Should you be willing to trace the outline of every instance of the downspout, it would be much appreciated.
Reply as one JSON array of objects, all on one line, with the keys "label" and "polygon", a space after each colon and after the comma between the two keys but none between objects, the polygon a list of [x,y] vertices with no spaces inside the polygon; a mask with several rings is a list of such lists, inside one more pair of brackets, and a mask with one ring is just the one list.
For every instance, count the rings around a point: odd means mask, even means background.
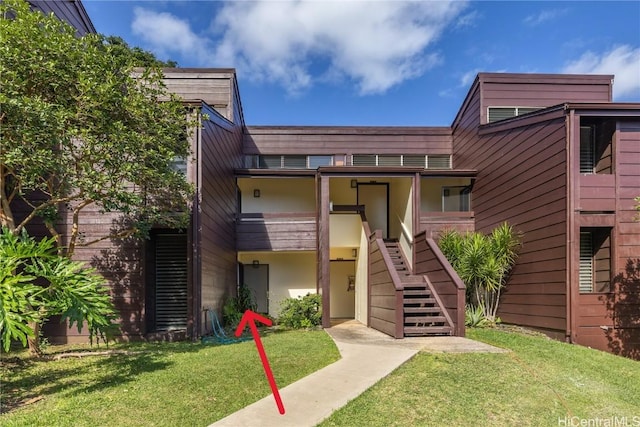
[{"label": "downspout", "polygon": [[203,312],[201,308],[201,297],[202,293],[201,284],[201,202],[202,177],[201,164],[202,160],[201,155],[201,127],[202,125],[200,111],[196,109],[197,119],[197,126],[195,132],[195,154],[197,157],[194,163],[195,171],[195,186],[196,190],[194,196],[192,228],[192,264],[193,296],[192,308],[193,310],[193,327],[192,340],[196,340],[200,336],[201,326],[201,317]]},{"label": "downspout", "polygon": [[573,297],[572,292],[573,276],[573,249],[574,233],[573,229],[575,201],[574,200],[574,187],[573,166],[575,153],[573,140],[574,136],[573,128],[575,117],[575,110],[569,110],[569,114],[565,115],[566,137],[566,153],[567,157],[566,166],[566,192],[567,196],[566,213],[566,236],[565,257],[566,279],[566,325],[565,340],[568,342],[573,342],[573,322],[574,313],[572,307]]}]

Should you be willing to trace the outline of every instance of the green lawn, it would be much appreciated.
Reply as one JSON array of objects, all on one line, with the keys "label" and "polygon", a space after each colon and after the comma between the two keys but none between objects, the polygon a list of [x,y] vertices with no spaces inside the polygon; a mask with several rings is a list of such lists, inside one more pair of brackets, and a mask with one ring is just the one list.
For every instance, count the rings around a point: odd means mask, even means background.
[{"label": "green lawn", "polygon": [[[2,403],[3,411],[16,403],[41,398],[36,402],[0,415],[0,426],[20,426],[205,426],[271,393],[254,342],[249,342],[220,346],[183,343],[141,344],[118,345],[109,347],[143,352],[136,354],[63,359],[58,361],[34,361],[17,357],[13,354],[3,355],[1,370]],[[332,340],[324,331],[290,331],[270,334],[262,339],[278,386],[283,387],[337,360],[340,356]]]},{"label": "green lawn", "polygon": [[635,361],[582,347],[558,342],[543,337],[531,336],[486,329],[469,330],[468,337],[512,350],[503,354],[436,354],[420,353],[393,373],[331,416],[321,426],[559,426],[558,420],[569,416],[566,426],[584,420],[601,419],[601,423],[587,425],[606,425],[602,419],[616,417],[621,420],[625,417],[629,426],[640,425],[640,362]]}]

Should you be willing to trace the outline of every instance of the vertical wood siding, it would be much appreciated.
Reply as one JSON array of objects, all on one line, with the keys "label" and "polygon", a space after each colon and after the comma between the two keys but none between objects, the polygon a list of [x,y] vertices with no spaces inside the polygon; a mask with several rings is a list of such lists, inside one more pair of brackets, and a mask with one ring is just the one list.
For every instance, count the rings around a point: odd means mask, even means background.
[{"label": "vertical wood siding", "polygon": [[[535,119],[524,119],[505,127],[483,129],[476,137],[471,129],[472,118],[467,115],[460,117],[458,129],[454,129],[454,147],[456,167],[473,168],[479,171],[473,190],[473,210],[475,215],[477,231],[488,232],[505,221],[524,233],[523,246],[503,297],[499,314],[504,321],[539,328],[561,331],[566,330],[566,268],[565,264],[566,226],[566,185],[565,120],[561,112],[552,113]],[[473,100],[468,105],[476,105],[477,101]],[[471,110],[471,114],[477,114],[477,110]]]}]

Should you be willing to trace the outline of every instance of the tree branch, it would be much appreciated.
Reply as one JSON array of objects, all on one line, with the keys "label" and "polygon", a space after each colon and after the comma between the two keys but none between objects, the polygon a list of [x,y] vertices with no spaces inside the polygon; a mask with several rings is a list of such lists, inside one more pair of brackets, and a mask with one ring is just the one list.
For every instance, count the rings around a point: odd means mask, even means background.
[{"label": "tree branch", "polygon": [[112,234],[98,238],[89,242],[77,243],[76,246],[79,247],[86,247],[100,242],[109,239],[127,238],[135,234],[138,230],[134,228],[132,229],[125,230],[118,233]]},{"label": "tree branch", "polygon": [[73,213],[71,234],[69,244],[67,250],[67,255],[70,259],[73,255],[75,250],[79,232],[79,214],[82,209],[94,202],[94,199],[86,199],[73,209]]}]

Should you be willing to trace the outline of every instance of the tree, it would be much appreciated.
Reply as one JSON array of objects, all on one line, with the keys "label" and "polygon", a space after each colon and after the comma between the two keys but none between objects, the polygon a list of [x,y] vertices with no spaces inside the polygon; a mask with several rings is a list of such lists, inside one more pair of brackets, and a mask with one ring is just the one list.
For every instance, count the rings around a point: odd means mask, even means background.
[{"label": "tree", "polygon": [[113,322],[116,313],[106,288],[105,279],[78,262],[57,254],[54,240],[50,238],[43,239],[38,242],[27,235],[24,228],[18,237],[4,227],[0,236],[0,342],[3,350],[8,351],[13,340],[19,340],[26,346],[28,341],[33,353],[40,354],[38,330],[32,325],[39,325],[52,315],[59,315],[68,321],[71,327],[75,322],[79,330],[86,321],[92,341],[94,337],[105,339],[107,335],[116,328]]},{"label": "tree", "polygon": [[[0,225],[17,235],[36,218],[41,218],[58,244],[60,253],[71,256],[77,247],[91,244],[104,239],[146,234],[153,223],[182,228],[188,222],[188,204],[193,190],[185,177],[173,168],[174,160],[189,156],[188,131],[195,123],[179,99],[168,92],[162,83],[161,62],[155,62],[141,50],[132,49],[118,39],[94,34],[78,37],[74,28],[54,17],[31,11],[25,1],[7,0],[0,3],[2,44],[0,48],[0,139]],[[120,212],[127,217],[126,227],[88,242],[81,239],[80,217],[92,204],[104,212]],[[71,227],[65,248],[55,226],[62,213],[70,217]],[[14,211],[18,201],[28,212],[18,215]],[[132,73],[141,60],[150,67]]]},{"label": "tree", "polygon": [[153,53],[144,50],[138,47],[130,47],[127,42],[120,37],[116,36],[101,36],[103,44],[110,46],[113,56],[122,56],[125,60],[130,61],[134,67],[168,67],[170,68],[177,67],[177,62],[170,60],[166,61],[162,61],[156,58]]},{"label": "tree", "polygon": [[521,235],[506,223],[504,223],[487,235],[477,232],[462,234],[454,230],[445,230],[440,237],[439,247],[467,287],[467,301],[472,311],[482,311],[485,318],[491,322],[495,322],[501,293],[509,273],[517,257],[517,251],[521,245]]}]

